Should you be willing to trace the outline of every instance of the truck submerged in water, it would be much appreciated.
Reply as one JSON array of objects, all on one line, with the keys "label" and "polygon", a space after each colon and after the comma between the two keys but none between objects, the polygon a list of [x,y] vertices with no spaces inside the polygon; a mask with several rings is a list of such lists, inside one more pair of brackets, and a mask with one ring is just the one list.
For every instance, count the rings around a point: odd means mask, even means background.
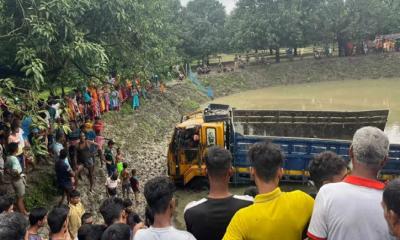
[{"label": "truck submerged in water", "polygon": [[[347,112],[331,111],[292,111],[270,110],[242,110],[232,109],[228,105],[212,104],[205,109],[183,116],[181,121],[175,128],[168,150],[168,174],[176,183],[184,186],[204,182],[206,178],[205,163],[203,157],[206,150],[209,146],[217,145],[225,148],[232,152],[234,173],[232,183],[237,184],[250,183],[250,164],[247,158],[247,153],[252,144],[262,141],[270,141],[279,145],[284,153],[284,177],[281,181],[288,181],[307,182],[309,177],[308,168],[309,163],[313,156],[324,151],[332,151],[343,157],[345,160],[349,160],[349,150],[352,138],[356,130],[365,126],[373,126],[384,130],[390,110],[358,111]],[[388,178],[400,174],[400,145],[391,144],[388,162],[380,174],[382,178]]]}]

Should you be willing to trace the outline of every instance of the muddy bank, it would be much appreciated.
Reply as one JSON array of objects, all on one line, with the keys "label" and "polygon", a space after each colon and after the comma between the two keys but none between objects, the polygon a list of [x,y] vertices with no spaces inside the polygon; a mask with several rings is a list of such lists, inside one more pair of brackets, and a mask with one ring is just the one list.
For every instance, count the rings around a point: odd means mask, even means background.
[{"label": "muddy bank", "polygon": [[[136,169],[140,184],[140,189],[142,193],[144,185],[149,179],[158,176],[167,176],[166,158],[168,145],[170,137],[176,123],[179,122],[182,115],[195,110],[199,108],[199,103],[207,101],[207,98],[203,95],[190,83],[177,83],[168,85],[166,93],[162,95],[156,90],[150,95],[150,99],[141,102],[140,110],[132,111],[129,104],[125,104],[120,112],[113,112],[103,116],[106,124],[105,136],[114,140],[121,149],[130,168]],[[104,171],[99,169],[96,180],[97,187],[94,194],[85,194],[84,199],[85,204],[90,207],[93,211],[97,211],[101,200],[106,197],[104,184],[105,180]],[[140,193],[140,204],[136,209],[142,216],[144,213],[145,199]]]}]

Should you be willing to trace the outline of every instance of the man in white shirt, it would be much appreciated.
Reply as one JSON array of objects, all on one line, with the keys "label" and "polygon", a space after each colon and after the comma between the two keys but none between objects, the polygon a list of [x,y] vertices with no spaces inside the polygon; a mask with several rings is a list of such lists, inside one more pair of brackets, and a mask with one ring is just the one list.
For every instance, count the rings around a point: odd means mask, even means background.
[{"label": "man in white shirt", "polygon": [[192,234],[185,231],[179,231],[172,226],[172,219],[175,207],[175,200],[173,196],[175,189],[175,187],[171,180],[165,177],[157,177],[145,183],[144,193],[147,203],[147,207],[151,213],[153,221],[148,229],[142,229],[137,232],[134,237],[134,240],[196,240]]},{"label": "man in white shirt", "polygon": [[388,138],[380,129],[373,127],[365,127],[358,130],[354,135],[352,144],[350,148],[350,156],[353,166],[353,170],[350,176],[346,177],[343,182],[327,184],[322,187],[318,193],[315,201],[314,208],[308,232],[308,237],[313,240],[329,239],[330,240],[343,240],[347,239],[356,240],[378,240],[392,239],[384,218],[384,214],[381,203],[384,184],[377,180],[377,175],[380,170],[386,163],[389,149],[389,142]]}]

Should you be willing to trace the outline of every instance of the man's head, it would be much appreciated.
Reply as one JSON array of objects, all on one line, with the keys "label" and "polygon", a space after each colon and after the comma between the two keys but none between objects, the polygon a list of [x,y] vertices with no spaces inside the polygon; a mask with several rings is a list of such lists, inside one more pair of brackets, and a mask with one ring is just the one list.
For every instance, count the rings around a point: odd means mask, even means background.
[{"label": "man's head", "polygon": [[106,229],[107,227],[104,225],[97,225],[85,224],[81,226],[78,231],[78,239],[81,240],[101,240],[102,235]]},{"label": "man's head", "polygon": [[81,196],[79,191],[75,190],[72,190],[70,194],[70,200],[71,204],[75,205],[79,203],[81,201],[80,196]]},{"label": "man's head", "polygon": [[229,181],[229,179],[232,175],[232,157],[231,153],[227,150],[223,148],[216,146],[215,146],[208,148],[208,149],[205,155],[205,161],[207,169],[207,171],[210,181],[214,180],[219,181],[223,180],[225,181]]},{"label": "man's head", "polygon": [[130,239],[130,229],[128,225],[126,224],[116,223],[118,224],[114,224],[107,228],[104,232],[101,239],[104,240],[125,240]]},{"label": "man's head", "polygon": [[16,212],[11,212],[13,213],[4,213],[0,215],[0,239],[3,240],[23,240],[28,226],[28,222],[24,216],[20,213]]},{"label": "man's head", "polygon": [[280,179],[283,174],[282,168],[283,162],[283,154],[278,146],[269,142],[261,142],[253,145],[250,149],[248,153],[248,157],[252,167],[251,172],[252,176],[254,176],[256,184],[260,182],[265,182],[263,183],[272,182],[278,184]]},{"label": "man's head", "polygon": [[90,212],[86,212],[82,215],[81,220],[82,225],[85,224],[93,224],[93,217],[91,213]]},{"label": "man's head", "polygon": [[44,227],[47,222],[47,210],[44,208],[35,208],[31,210],[29,216],[29,222],[31,226],[37,225],[39,227]]},{"label": "man's head", "polygon": [[383,193],[382,208],[383,206],[384,212],[384,216],[386,220],[389,227],[389,229],[392,235],[396,236],[398,239],[400,236],[400,179],[396,179],[387,184]]},{"label": "man's head", "polygon": [[113,140],[109,140],[107,144],[109,148],[112,148],[114,146],[115,142]]},{"label": "man's head", "polygon": [[103,217],[104,221],[107,226],[109,226],[115,223],[126,223],[126,217],[124,202],[122,199],[115,197],[114,197],[106,199],[101,205],[100,208],[100,212]]},{"label": "man's head", "polygon": [[8,149],[8,154],[13,155],[15,155],[18,151],[18,143],[12,142],[13,143],[9,143],[7,147],[8,148],[7,151]]},{"label": "man's head", "polygon": [[0,213],[6,212],[9,213],[13,212],[13,210],[14,198],[8,195],[3,195],[5,196],[0,196]]},{"label": "man's head", "polygon": [[347,173],[347,164],[341,157],[334,153],[330,151],[326,151],[314,156],[309,165],[309,171],[311,180],[313,181],[318,190],[320,188],[327,183],[339,182],[343,180]]},{"label": "man's head", "polygon": [[363,127],[356,131],[353,138],[352,144],[350,150],[350,157],[352,161],[353,167],[355,171],[359,168],[368,169],[368,170],[378,172],[386,163],[389,150],[389,140],[385,133],[379,129],[375,127]]},{"label": "man's head", "polygon": [[60,133],[56,134],[56,142],[60,143],[64,143],[65,139],[65,135],[63,133]]},{"label": "man's head", "polygon": [[164,214],[168,212],[168,210],[172,217],[175,207],[175,199],[174,201],[173,196],[175,189],[174,185],[169,178],[163,177],[157,177],[150,180],[145,184],[144,191],[144,195],[149,209],[154,217],[160,214]]},{"label": "man's head", "polygon": [[68,151],[65,149],[61,149],[63,150],[60,150],[59,160],[63,160],[66,159],[68,155]]},{"label": "man's head", "polygon": [[58,233],[62,231],[66,231],[68,226],[68,219],[69,209],[65,207],[57,207],[52,209],[48,215],[47,219],[50,230],[51,233],[54,234]]}]

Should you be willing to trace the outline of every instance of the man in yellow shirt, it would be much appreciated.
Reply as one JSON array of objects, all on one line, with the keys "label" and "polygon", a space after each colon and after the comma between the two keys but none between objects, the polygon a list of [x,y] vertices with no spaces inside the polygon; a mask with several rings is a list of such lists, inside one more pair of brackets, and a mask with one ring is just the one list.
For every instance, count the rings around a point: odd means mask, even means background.
[{"label": "man in yellow shirt", "polygon": [[256,197],[253,205],[239,210],[234,216],[230,223],[224,236],[223,240],[240,240],[244,239],[249,240],[297,240],[304,239],[307,227],[312,214],[314,199],[302,191],[282,192],[279,187],[279,182],[283,174],[283,154],[277,145],[265,142],[255,144],[248,152],[249,159],[252,166],[250,171],[260,193]]},{"label": "man in yellow shirt", "polygon": [[70,202],[69,207],[70,209],[68,219],[68,229],[72,240],[77,239],[77,235],[78,231],[81,226],[81,218],[85,211],[84,207],[81,202],[80,195],[80,194],[77,190],[73,190],[70,195]]}]

